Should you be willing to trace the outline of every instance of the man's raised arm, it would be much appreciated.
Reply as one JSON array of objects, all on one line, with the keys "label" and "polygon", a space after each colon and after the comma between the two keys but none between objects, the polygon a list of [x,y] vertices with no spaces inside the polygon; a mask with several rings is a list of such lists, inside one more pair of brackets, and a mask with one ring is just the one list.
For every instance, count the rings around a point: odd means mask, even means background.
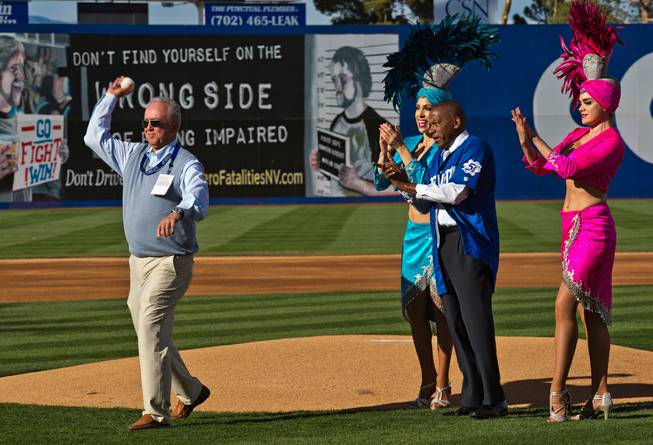
[{"label": "man's raised arm", "polygon": [[129,89],[123,88],[119,85],[123,77],[122,75],[115,79],[105,95],[103,95],[95,106],[90,119],[84,139],[85,144],[89,147],[107,164],[115,171],[122,176],[128,158],[131,153],[139,144],[135,143],[124,142],[112,137],[110,130],[111,126],[111,116],[119,97],[121,97],[129,93]]}]

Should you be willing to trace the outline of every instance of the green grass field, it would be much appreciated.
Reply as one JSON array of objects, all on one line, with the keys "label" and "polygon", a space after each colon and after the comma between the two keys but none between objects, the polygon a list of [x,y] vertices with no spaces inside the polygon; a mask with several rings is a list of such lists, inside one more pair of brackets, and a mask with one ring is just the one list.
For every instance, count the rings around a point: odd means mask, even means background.
[{"label": "green grass field", "polygon": [[[400,253],[401,239],[406,220],[406,206],[399,204],[246,206],[213,206],[206,219],[198,224],[198,237],[202,255],[334,255]],[[0,258],[115,256],[128,255],[121,220],[121,210],[117,208],[97,209],[11,210],[0,211]],[[560,202],[501,202],[497,204],[502,252],[529,252],[558,251],[560,236]],[[653,251],[653,200],[616,200],[610,202],[619,235],[618,246],[619,251]]]},{"label": "green grass field", "polygon": [[[92,409],[0,404],[0,444],[133,443],[146,444],[173,441],[198,444],[231,443],[359,444],[364,443],[491,443],[514,444],[589,443],[607,440],[625,444],[649,443],[653,427],[653,403],[619,406],[612,420],[546,425],[546,410],[512,410],[508,418],[492,421],[452,418],[439,413],[403,409],[390,411],[349,411],[276,414],[198,413],[166,430],[126,433],[126,426],[140,415],[136,409]],[[400,315],[398,292],[362,292],[279,295],[215,296],[185,298],[178,307],[174,335],[180,349],[315,335],[374,334],[409,335],[409,327]],[[399,253],[406,214],[404,205],[373,205],[275,206],[212,207],[207,219],[199,225],[199,240],[203,255],[298,255]],[[136,355],[136,340],[124,300],[103,300],[83,302],[17,303],[0,305],[0,376]],[[119,209],[0,210],[0,258],[114,256],[127,256]],[[526,203],[498,203],[503,252],[559,251],[559,203],[546,202]],[[497,336],[553,336],[553,289],[499,289],[493,298]],[[653,351],[653,286],[621,286],[614,289],[612,343]],[[611,206],[618,227],[620,251],[653,251],[653,201],[612,201]]]},{"label": "green grass field", "polygon": [[285,414],[220,414],[199,412],[167,429],[129,433],[125,427],[137,417],[136,410],[116,409],[91,409],[9,405],[0,405],[0,436],[2,443],[38,445],[65,444],[148,444],[175,443],[205,445],[224,444],[330,444],[338,445],[379,444],[488,444],[516,445],[591,444],[606,442],[622,445],[650,443],[653,404],[621,405],[611,419],[548,425],[545,421],[547,410],[512,410],[510,416],[499,420],[479,421],[469,418],[457,418],[420,410],[370,411],[364,412],[300,412]]},{"label": "green grass field", "polygon": [[[325,335],[371,334],[410,335],[409,327],[400,314],[398,294],[394,292],[334,293],[252,296],[206,297],[187,297],[178,305],[175,322],[175,340],[179,349],[186,349],[273,339]],[[78,364],[137,355],[136,340],[125,300],[100,300],[98,301],[4,304],[0,308],[0,376],[56,368]],[[552,337],[554,324],[553,305],[556,289],[498,289],[493,300],[497,335]],[[653,286],[623,286],[615,288],[612,336],[612,343],[653,351],[653,306],[651,302]]]}]

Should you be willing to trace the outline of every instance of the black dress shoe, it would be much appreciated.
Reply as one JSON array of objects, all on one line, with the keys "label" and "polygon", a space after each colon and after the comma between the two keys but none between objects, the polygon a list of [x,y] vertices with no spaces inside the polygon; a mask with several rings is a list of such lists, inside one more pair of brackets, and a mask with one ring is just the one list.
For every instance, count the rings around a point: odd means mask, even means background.
[{"label": "black dress shoe", "polygon": [[470,416],[479,419],[486,419],[504,417],[508,414],[508,406],[505,400],[493,406],[483,406],[476,409],[474,413],[470,414]]},{"label": "black dress shoe", "polygon": [[444,413],[443,415],[448,416],[464,416],[473,415],[473,414],[477,408],[475,407],[468,407],[462,406],[451,412]]}]

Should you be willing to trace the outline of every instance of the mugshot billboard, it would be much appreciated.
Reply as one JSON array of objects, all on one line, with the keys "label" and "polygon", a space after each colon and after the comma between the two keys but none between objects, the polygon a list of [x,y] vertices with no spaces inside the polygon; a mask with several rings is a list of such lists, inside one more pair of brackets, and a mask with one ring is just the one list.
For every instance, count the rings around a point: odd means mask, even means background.
[{"label": "mugshot billboard", "polygon": [[373,162],[377,161],[379,153],[379,125],[384,122],[399,124],[399,115],[383,98],[384,65],[388,55],[398,50],[400,37],[396,34],[327,34],[306,35],[306,127],[304,144],[306,168],[306,197],[336,197],[369,196],[376,194],[373,184]]}]

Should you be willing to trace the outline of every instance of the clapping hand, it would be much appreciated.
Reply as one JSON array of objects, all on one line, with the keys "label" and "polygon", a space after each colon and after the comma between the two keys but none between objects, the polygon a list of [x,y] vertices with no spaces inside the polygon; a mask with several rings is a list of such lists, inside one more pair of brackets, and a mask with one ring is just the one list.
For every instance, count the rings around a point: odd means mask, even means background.
[{"label": "clapping hand", "polygon": [[522,146],[531,144],[529,143],[535,135],[534,131],[530,127],[527,122],[525,117],[523,116],[519,107],[517,107],[511,111],[512,120],[515,124],[520,143]]},{"label": "clapping hand", "polygon": [[406,182],[408,181],[407,173],[401,166],[397,164],[389,157],[388,161],[383,164],[383,173],[386,178],[391,181],[396,180]]},{"label": "clapping hand", "polygon": [[403,139],[400,133],[398,128],[388,123],[384,123],[379,126],[380,134],[380,138],[384,140],[388,147],[389,151],[397,148],[397,146],[403,145]]}]

